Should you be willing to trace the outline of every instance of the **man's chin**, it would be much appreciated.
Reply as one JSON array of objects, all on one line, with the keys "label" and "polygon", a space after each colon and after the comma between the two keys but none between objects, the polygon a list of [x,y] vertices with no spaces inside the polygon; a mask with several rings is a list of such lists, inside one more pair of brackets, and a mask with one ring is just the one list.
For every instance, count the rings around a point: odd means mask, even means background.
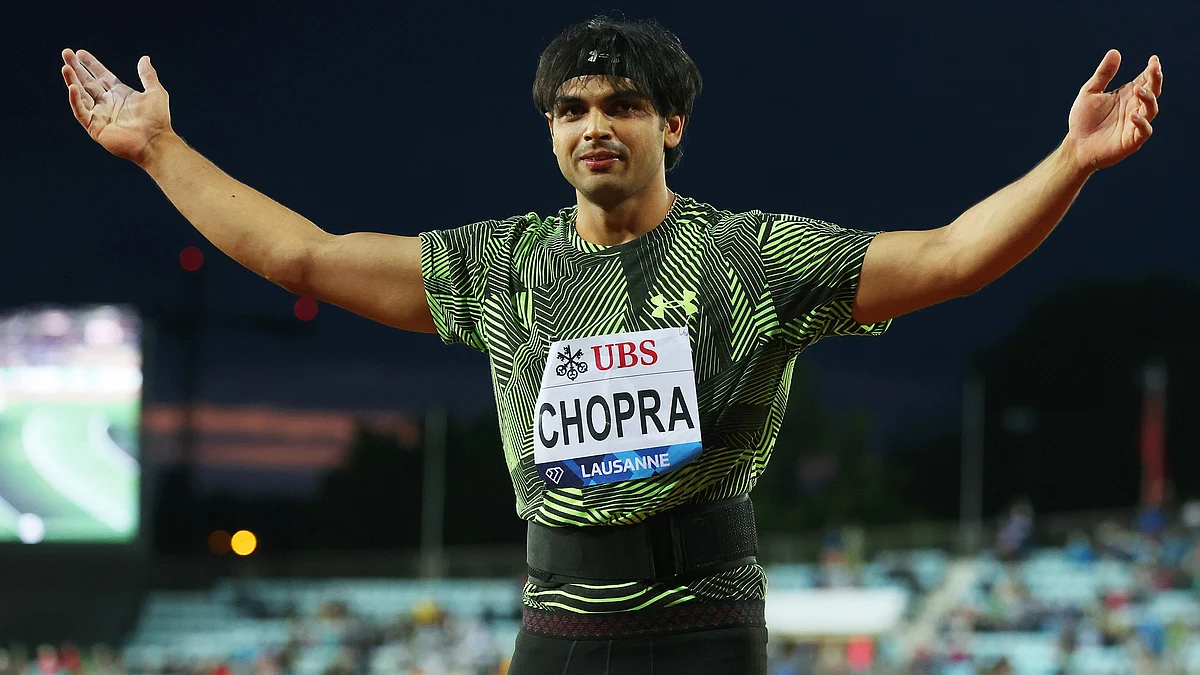
[{"label": "man's chin", "polygon": [[572,181],[579,193],[594,203],[609,203],[622,201],[630,196],[634,191],[630,189],[627,181],[615,176],[600,174],[579,176],[577,181]]},{"label": "man's chin", "polygon": [[629,198],[630,192],[624,185],[613,182],[584,181],[583,185],[576,186],[579,193],[589,201],[603,207],[616,205]]}]

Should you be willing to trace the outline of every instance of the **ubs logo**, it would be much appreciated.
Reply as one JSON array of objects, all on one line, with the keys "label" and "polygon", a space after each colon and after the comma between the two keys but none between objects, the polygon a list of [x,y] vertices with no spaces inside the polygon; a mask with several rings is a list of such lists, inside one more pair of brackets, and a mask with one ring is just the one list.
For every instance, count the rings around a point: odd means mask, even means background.
[{"label": "ubs logo", "polygon": [[561,377],[566,376],[569,380],[574,381],[579,375],[588,371],[588,364],[582,360],[582,350],[576,350],[573,354],[569,345],[565,345],[563,351],[556,354],[558,359],[564,362],[557,366],[555,372],[557,376]]}]

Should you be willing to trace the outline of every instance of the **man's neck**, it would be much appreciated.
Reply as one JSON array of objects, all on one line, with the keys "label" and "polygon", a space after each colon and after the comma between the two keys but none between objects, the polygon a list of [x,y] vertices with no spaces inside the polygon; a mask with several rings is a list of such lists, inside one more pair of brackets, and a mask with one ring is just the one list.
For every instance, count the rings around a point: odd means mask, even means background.
[{"label": "man's neck", "polygon": [[580,237],[591,243],[606,246],[622,244],[637,238],[659,225],[666,217],[674,202],[675,196],[664,184],[656,185],[640,194],[629,197],[613,205],[602,205],[588,199],[577,191],[578,207],[575,228]]}]

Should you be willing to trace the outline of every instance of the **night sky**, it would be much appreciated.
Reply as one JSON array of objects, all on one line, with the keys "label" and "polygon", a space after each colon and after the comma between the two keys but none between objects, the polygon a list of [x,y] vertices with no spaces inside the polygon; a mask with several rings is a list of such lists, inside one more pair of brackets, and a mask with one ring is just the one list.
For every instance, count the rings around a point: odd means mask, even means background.
[{"label": "night sky", "polygon": [[[462,346],[444,347],[435,336],[402,333],[324,304],[307,334],[277,334],[229,325],[228,316],[263,315],[289,320],[295,297],[232,262],[199,236],[137,167],[107,154],[73,120],[59,71],[62,48],[86,48],[137,89],[136,60],[149,53],[169,94],[175,131],[224,170],[335,233],[365,230],[408,235],[531,211],[547,214],[575,200],[556,167],[544,121],[532,106],[530,87],[539,52],[564,26],[603,11],[657,19],[678,34],[704,76],[704,88],[684,137],[684,161],[667,179],[673,190],[729,210],[759,209],[814,217],[861,229],[923,229],[940,226],[1031,168],[1062,140],[1071,103],[1108,48],[1121,49],[1124,63],[1112,87],[1137,75],[1153,52],[1161,57],[1166,80],[1154,136],[1138,154],[1094,176],[1056,233],[1024,264],[977,295],[901,318],[883,338],[828,339],[801,357],[820,372],[823,395],[835,407],[871,407],[884,420],[949,420],[957,416],[959,381],[972,354],[1005,338],[1037,299],[1096,280],[1135,280],[1157,272],[1200,281],[1193,187],[1197,152],[1197,2],[1148,5],[1104,0],[1063,4],[1005,3],[933,10],[918,3],[561,3],[530,5],[472,1],[390,6],[324,3],[320,9],[258,3],[162,3],[131,8],[25,3],[5,20],[7,116],[2,191],[6,220],[0,253],[0,308],[44,302],[119,301],[160,313],[190,309],[178,253],[191,244],[204,250],[203,295],[210,326],[203,336],[201,398],[220,403],[267,402],[301,406],[417,410],[427,400],[474,412],[493,406],[485,358]],[[164,334],[149,398],[177,400],[178,338]]]}]

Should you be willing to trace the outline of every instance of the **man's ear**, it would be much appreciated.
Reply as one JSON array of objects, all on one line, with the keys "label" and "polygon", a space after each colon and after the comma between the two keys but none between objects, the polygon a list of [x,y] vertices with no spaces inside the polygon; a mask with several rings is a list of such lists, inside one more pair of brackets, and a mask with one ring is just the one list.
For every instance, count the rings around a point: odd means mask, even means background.
[{"label": "man's ear", "polygon": [[663,141],[666,148],[675,148],[681,141],[684,128],[686,121],[686,116],[678,114],[674,114],[665,118],[663,128],[664,137]]},{"label": "man's ear", "polygon": [[552,150],[553,148],[554,135],[553,130],[553,117],[551,113],[547,112],[545,115],[548,125],[550,132],[550,136],[552,143]]}]

